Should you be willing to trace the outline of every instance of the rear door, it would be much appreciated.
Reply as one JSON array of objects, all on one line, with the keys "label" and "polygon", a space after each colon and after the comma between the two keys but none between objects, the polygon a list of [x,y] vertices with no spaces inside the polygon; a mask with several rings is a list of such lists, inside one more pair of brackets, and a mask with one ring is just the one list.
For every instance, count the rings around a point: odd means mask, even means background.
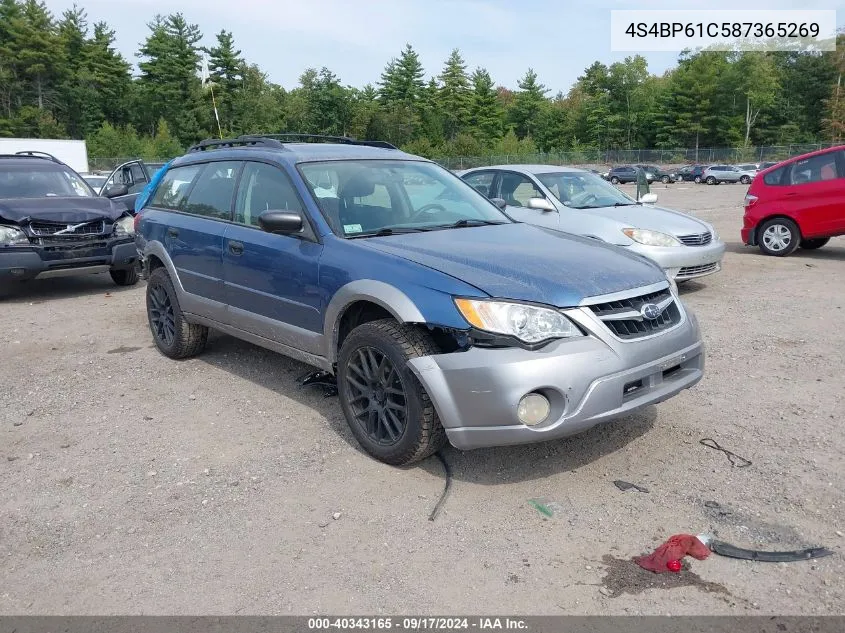
[{"label": "rear door", "polygon": [[242,165],[239,161],[218,161],[173,168],[166,173],[148,206],[172,211],[162,216],[166,224],[163,233],[164,246],[176,270],[179,280],[186,294],[183,309],[225,323],[225,301],[223,285],[223,235],[230,219],[236,184]]},{"label": "rear door", "polygon": [[845,232],[845,162],[845,155],[840,149],[793,162],[786,177],[786,186],[782,194],[786,205],[798,222],[803,236],[829,235]]},{"label": "rear door", "polygon": [[[223,253],[223,270],[228,322],[239,329],[312,354],[319,354],[322,328],[321,297],[318,291],[318,265],[322,247],[308,223],[307,214],[288,174],[276,165],[251,161],[246,163],[240,181],[234,207],[234,222],[226,226]],[[305,227],[302,233],[296,236],[271,234],[263,231],[258,224],[260,213],[271,211],[297,211],[302,214]]]}]

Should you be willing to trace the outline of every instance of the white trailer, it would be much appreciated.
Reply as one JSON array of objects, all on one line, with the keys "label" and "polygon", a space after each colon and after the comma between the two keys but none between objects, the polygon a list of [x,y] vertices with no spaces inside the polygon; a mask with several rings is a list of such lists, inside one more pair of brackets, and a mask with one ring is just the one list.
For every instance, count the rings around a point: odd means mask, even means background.
[{"label": "white trailer", "polygon": [[88,159],[86,142],[82,140],[38,139],[16,138],[0,138],[0,154],[13,154],[26,151],[43,152],[50,154],[66,164],[79,173],[88,173]]}]

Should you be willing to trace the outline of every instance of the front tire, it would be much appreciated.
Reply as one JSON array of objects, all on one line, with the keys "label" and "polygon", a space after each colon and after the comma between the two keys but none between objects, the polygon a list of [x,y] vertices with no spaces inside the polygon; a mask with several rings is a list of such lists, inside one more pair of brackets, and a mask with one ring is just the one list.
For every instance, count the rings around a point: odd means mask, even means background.
[{"label": "front tire", "polygon": [[696,176],[694,177],[694,181],[696,184],[700,184],[701,182],[701,178],[700,176]]},{"label": "front tire", "polygon": [[437,452],[446,442],[446,436],[430,398],[408,365],[408,361],[414,358],[440,353],[431,336],[413,327],[388,319],[366,323],[354,329],[343,342],[338,357],[337,374],[341,406],[351,431],[364,450],[374,458],[388,464],[399,466],[419,461]]},{"label": "front tire", "polygon": [[161,353],[170,358],[183,359],[199,354],[207,344],[208,328],[186,321],[181,311],[173,284],[165,268],[159,267],[152,271],[147,283],[146,299],[149,324],[155,344]]},{"label": "front tire", "polygon": [[715,177],[711,176],[710,176],[706,178],[705,182],[709,185],[715,185],[717,181],[716,181]]},{"label": "front tire", "polygon": [[664,184],[669,184],[670,182],[670,178],[667,176],[662,176],[661,178],[661,182]]},{"label": "front tire", "polygon": [[112,279],[117,286],[130,286],[134,285],[138,282],[139,278],[137,267],[133,267],[128,269],[113,269],[109,271]]},{"label": "front tire", "polygon": [[614,176],[610,178],[610,182],[615,185],[619,184],[619,178],[618,178]]},{"label": "front tire", "polygon": [[797,249],[801,241],[800,231],[796,223],[787,218],[773,218],[761,224],[758,234],[758,242],[761,252],[767,255],[781,257],[788,256]]},{"label": "front tire", "polygon": [[813,238],[809,239],[805,239],[800,242],[800,248],[807,250],[813,250],[818,249],[824,246],[829,242],[830,238]]}]

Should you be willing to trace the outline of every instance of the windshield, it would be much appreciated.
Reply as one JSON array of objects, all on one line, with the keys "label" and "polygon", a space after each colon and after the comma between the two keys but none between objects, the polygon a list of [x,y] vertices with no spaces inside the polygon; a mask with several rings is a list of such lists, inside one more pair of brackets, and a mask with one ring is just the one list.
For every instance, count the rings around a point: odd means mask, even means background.
[{"label": "windshield", "polygon": [[95,194],[85,181],[71,171],[60,167],[45,169],[33,169],[32,163],[25,166],[15,166],[10,169],[6,168],[0,172],[0,198],[29,198],[52,197],[94,197]]},{"label": "windshield", "polygon": [[298,166],[309,185],[324,216],[336,234],[349,238],[490,224],[508,223],[512,221],[486,198],[455,175],[436,164],[417,161],[365,160],[304,163]]},{"label": "windshield", "polygon": [[540,182],[552,192],[555,197],[567,207],[579,209],[635,205],[636,202],[618,189],[601,178],[591,173],[575,172],[554,172],[536,175]]}]

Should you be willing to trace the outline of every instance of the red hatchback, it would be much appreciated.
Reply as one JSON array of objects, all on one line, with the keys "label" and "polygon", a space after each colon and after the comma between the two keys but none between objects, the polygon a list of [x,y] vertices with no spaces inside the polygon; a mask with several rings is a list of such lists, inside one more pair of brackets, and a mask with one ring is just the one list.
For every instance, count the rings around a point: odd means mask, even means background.
[{"label": "red hatchback", "polygon": [[816,249],[825,245],[831,237],[845,234],[845,146],[839,146],[799,156],[777,164],[758,173],[755,177],[745,198],[744,226],[741,233],[744,244],[757,245],[764,254],[776,256],[787,256],[799,248]]}]

